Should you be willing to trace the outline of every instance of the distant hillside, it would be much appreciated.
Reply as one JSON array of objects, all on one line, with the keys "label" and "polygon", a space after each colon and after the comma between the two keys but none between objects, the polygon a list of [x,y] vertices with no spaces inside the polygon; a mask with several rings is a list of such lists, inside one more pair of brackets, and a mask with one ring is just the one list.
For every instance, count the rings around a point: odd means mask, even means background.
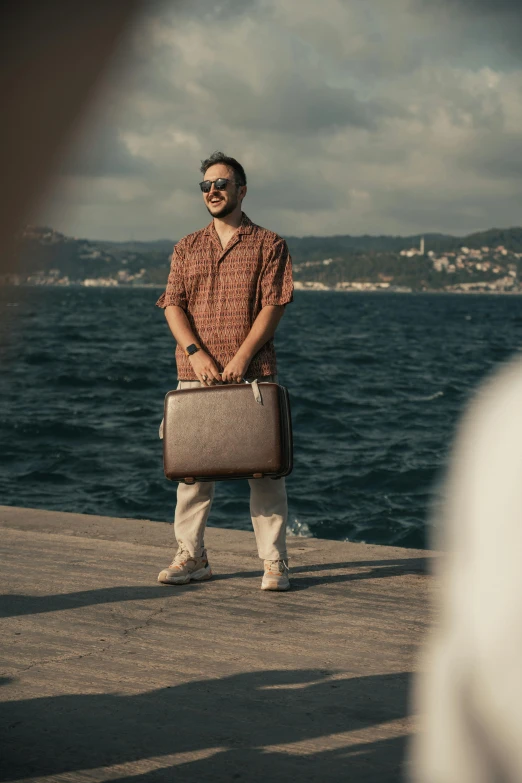
[{"label": "distant hillside", "polygon": [[132,275],[139,273],[141,269],[150,270],[161,269],[163,273],[168,266],[168,261],[174,243],[170,240],[161,240],[157,242],[111,242],[75,239],[66,236],[47,227],[28,227],[21,239],[16,271],[23,275],[39,272],[47,273],[51,270],[58,270],[62,276],[67,276],[72,282],[88,278],[111,277],[116,276],[121,269]]},{"label": "distant hillside", "polygon": [[111,252],[125,253],[129,252],[134,253],[171,253],[174,245],[175,241],[171,239],[162,239],[151,241],[127,241],[123,242],[109,241],[93,241],[98,248]]},{"label": "distant hillside", "polygon": [[489,247],[503,245],[514,252],[522,252],[522,227],[505,229],[492,229],[462,237],[433,233],[429,233],[403,237],[382,235],[378,236],[365,235],[361,236],[342,235],[323,237],[312,236],[300,237],[286,237],[292,257],[297,261],[310,261],[328,258],[342,258],[353,254],[384,253],[396,253],[405,248],[418,247],[422,237],[424,237],[426,251],[445,252],[456,250],[462,246],[478,249],[484,246]]},{"label": "distant hillside", "polygon": [[[413,286],[435,287],[443,284],[443,276],[434,272],[433,262],[426,256],[405,260],[400,251],[419,246],[422,236],[425,242],[425,252],[432,251],[436,254],[453,253],[462,247],[479,250],[503,247],[510,253],[522,253],[522,227],[504,229],[496,228],[462,237],[439,234],[429,234],[409,236],[327,236],[287,237],[295,268],[295,279],[333,285],[348,280],[388,280]],[[47,227],[28,227],[20,241],[20,252],[16,265],[3,262],[3,272],[15,274],[20,282],[62,281],[68,283],[102,279],[123,284],[165,284],[174,240],[112,242],[81,239],[68,237]],[[476,270],[477,276],[483,272],[479,266]]]},{"label": "distant hillside", "polygon": [[522,227],[514,227],[505,229],[493,228],[483,232],[477,232],[459,240],[459,246],[464,245],[471,248],[479,248],[483,246],[492,247],[502,245],[514,252],[522,252]]},{"label": "distant hillside", "polygon": [[438,234],[428,234],[404,237],[398,236],[374,236],[366,235],[360,236],[342,235],[322,237],[315,236],[295,237],[286,237],[289,248],[293,258],[298,261],[313,261],[330,257],[334,258],[363,253],[401,252],[400,250],[414,246],[418,247],[422,236],[424,236],[427,248],[439,251],[449,249],[454,246],[457,241],[455,237]]}]

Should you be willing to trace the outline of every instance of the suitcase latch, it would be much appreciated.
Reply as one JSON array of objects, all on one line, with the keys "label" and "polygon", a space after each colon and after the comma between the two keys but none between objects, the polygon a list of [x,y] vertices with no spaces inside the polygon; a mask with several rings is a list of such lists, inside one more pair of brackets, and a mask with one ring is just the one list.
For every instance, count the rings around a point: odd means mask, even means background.
[{"label": "suitcase latch", "polygon": [[263,474],[261,473],[254,473],[253,476],[253,478],[262,478],[263,476]]},{"label": "suitcase latch", "polygon": [[184,483],[189,484],[194,484],[195,482],[195,478],[191,477],[185,477],[184,479]]}]

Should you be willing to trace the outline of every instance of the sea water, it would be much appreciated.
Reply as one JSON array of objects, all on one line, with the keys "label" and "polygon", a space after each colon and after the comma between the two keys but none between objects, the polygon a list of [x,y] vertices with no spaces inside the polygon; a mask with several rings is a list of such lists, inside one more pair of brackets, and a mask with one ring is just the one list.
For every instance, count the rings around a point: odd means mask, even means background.
[{"label": "sea water", "polygon": [[[288,480],[289,525],[294,534],[413,547],[427,546],[427,530],[460,414],[482,378],[522,347],[522,299],[516,296],[321,292],[297,291],[280,324],[276,338],[280,382],[289,388],[293,415],[295,468]],[[160,289],[8,287],[0,290],[1,319],[0,430],[0,504],[165,521],[172,521],[177,485],[164,479],[162,467],[162,445],[158,435],[165,393],[176,386],[174,343],[161,310],[154,306]],[[240,529],[250,529],[247,482],[218,482],[209,524]]]}]

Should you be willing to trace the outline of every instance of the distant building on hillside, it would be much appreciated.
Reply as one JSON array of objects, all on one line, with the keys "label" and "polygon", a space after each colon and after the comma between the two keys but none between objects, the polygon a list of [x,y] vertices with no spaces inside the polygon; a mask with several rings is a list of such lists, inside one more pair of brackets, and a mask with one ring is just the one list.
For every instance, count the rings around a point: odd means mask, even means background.
[{"label": "distant building on hillside", "polygon": [[404,249],[400,251],[400,256],[405,256],[410,258],[416,256],[425,256],[425,241],[424,237],[421,237],[420,244],[419,248]]}]

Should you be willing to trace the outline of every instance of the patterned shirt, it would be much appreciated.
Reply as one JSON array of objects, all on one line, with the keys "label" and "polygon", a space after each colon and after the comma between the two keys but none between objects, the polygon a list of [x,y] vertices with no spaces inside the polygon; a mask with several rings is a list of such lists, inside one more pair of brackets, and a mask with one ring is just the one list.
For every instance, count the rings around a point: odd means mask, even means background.
[{"label": "patterned shirt", "polygon": [[[269,305],[285,305],[293,300],[292,263],[286,242],[276,234],[253,223],[243,212],[241,225],[223,250],[213,220],[207,227],[186,236],[175,245],[166,289],[156,303],[161,308],[176,304],[185,311],[198,344],[214,359],[220,373],[238,351],[262,308]],[[272,338],[254,356],[245,374],[248,379],[277,374],[276,357]],[[179,380],[198,380],[185,351],[185,346],[177,345],[175,353]]]}]

